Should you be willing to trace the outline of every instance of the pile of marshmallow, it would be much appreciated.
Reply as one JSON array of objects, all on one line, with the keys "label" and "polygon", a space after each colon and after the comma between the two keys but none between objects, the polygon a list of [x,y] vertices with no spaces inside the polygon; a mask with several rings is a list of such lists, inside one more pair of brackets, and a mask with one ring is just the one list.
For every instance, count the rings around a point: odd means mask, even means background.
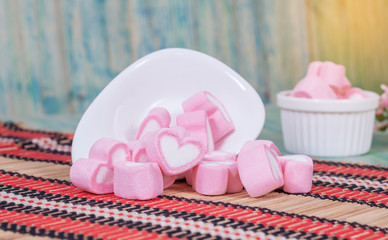
[{"label": "pile of marshmallow", "polygon": [[290,193],[305,193],[311,190],[313,170],[313,163],[310,157],[302,155],[294,155],[282,156],[273,142],[265,140],[254,140],[246,142],[238,155],[231,153],[215,150],[215,144],[225,138],[234,131],[234,125],[223,104],[213,95],[206,91],[200,91],[182,103],[184,113],[176,117],[176,126],[170,127],[171,117],[169,113],[165,108],[159,107],[152,109],[139,126],[134,140],[127,143],[112,139],[104,138],[96,141],[90,149],[88,158],[82,158],[74,161],[70,171],[71,180],[74,185],[86,191],[98,194],[114,193],[118,197],[143,200],[155,198],[162,193],[164,189],[172,185],[176,179],[184,179],[196,192],[206,195],[219,195],[227,193],[237,193],[245,189],[250,196],[255,197],[261,196],[279,188]]},{"label": "pile of marshmallow", "polygon": [[345,74],[345,67],[331,62],[322,62],[316,61],[310,63],[306,76],[298,83],[290,94],[290,96],[296,97],[318,99],[357,99],[366,98],[366,96],[362,89],[352,87],[351,83],[347,78]]}]

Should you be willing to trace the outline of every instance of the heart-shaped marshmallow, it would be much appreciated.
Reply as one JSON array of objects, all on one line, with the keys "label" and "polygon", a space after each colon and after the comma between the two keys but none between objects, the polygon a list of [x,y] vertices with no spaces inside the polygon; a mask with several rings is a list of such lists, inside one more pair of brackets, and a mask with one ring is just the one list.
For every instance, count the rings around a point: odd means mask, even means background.
[{"label": "heart-shaped marshmallow", "polygon": [[135,139],[136,140],[138,140],[142,138],[145,134],[156,131],[162,128],[166,128],[170,126],[171,119],[170,115],[167,109],[160,107],[158,107],[151,110],[143,121],[140,125],[136,134]]},{"label": "heart-shaped marshmallow", "polygon": [[70,178],[73,184],[82,190],[98,194],[105,194],[113,192],[113,168],[104,161],[97,159],[93,159],[81,158],[74,162],[70,170]]},{"label": "heart-shaped marshmallow", "polygon": [[182,138],[179,135],[176,130],[169,128],[164,128],[148,136],[145,142],[147,154],[150,161],[158,162],[160,167],[165,175],[176,175],[184,172],[198,164],[202,159],[206,151],[206,150],[203,144],[189,136]]},{"label": "heart-shaped marshmallow", "polygon": [[230,117],[222,103],[213,95],[206,91],[200,91],[182,103],[182,106],[185,113],[189,112],[198,111],[205,111],[208,117],[210,126],[214,142],[215,144],[225,136],[234,130],[234,125]]},{"label": "heart-shaped marshmallow", "polygon": [[131,155],[130,150],[126,144],[120,141],[113,139],[106,138],[102,138],[95,142],[92,146],[89,151],[89,159],[97,159],[107,164],[108,167],[113,168],[113,164],[116,162],[123,161],[131,161]]}]

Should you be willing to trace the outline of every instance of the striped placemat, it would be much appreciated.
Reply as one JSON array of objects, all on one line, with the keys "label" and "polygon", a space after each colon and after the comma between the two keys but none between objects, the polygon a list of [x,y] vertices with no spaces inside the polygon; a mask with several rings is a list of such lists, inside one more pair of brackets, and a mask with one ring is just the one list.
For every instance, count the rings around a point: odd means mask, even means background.
[{"label": "striped placemat", "polygon": [[66,239],[165,239],[169,238],[182,239],[354,239],[388,239],[388,168],[374,166],[314,160],[314,174],[312,191],[306,194],[290,194],[278,190],[259,198],[250,198],[245,191],[240,193],[217,196],[206,196],[196,193],[183,181],[179,181],[164,191],[162,195],[155,199],[146,201],[129,200],[116,197],[112,194],[98,195],[83,192],[71,184],[69,178],[71,143],[73,135],[49,131],[33,130],[11,122],[0,124],[0,238],[5,234],[14,234],[15,238],[35,237],[39,239],[43,237]]}]

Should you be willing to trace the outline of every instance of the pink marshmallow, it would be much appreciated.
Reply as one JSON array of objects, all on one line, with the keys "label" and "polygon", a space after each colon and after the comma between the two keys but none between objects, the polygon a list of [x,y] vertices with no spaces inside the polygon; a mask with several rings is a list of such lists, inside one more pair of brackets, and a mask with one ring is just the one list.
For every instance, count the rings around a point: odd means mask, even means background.
[{"label": "pink marshmallow", "polygon": [[117,140],[107,138],[103,138],[101,139],[100,139],[94,143],[89,151],[89,159],[96,159],[100,160],[108,165],[108,167],[113,168],[113,164],[116,162],[123,161],[131,161],[131,155],[130,150],[126,144]]},{"label": "pink marshmallow", "polygon": [[330,86],[334,91],[337,95],[344,95],[347,90],[351,88],[351,84],[345,75],[345,67],[341,65],[338,65],[332,62],[324,62],[322,65],[320,72],[320,78]]},{"label": "pink marshmallow", "polygon": [[73,184],[79,188],[85,191],[98,194],[105,194],[113,192],[113,170],[112,166],[109,166],[106,162],[99,159],[93,159],[81,158],[74,162],[70,170],[70,178]]},{"label": "pink marshmallow", "polygon": [[200,110],[206,111],[209,121],[210,126],[212,133],[214,143],[216,143],[220,140],[225,136],[230,133],[234,130],[234,125],[231,119],[222,103],[213,95],[206,91],[202,91],[197,93],[181,104],[185,113],[196,111],[202,111]]},{"label": "pink marshmallow", "polygon": [[204,161],[193,168],[192,173],[192,186],[195,191],[202,194],[207,195],[221,195],[226,193],[228,185],[228,166],[223,164],[219,164],[216,162]]},{"label": "pink marshmallow", "polygon": [[180,126],[186,129],[194,139],[202,142],[208,150],[209,152],[214,150],[214,145],[212,133],[207,115],[205,111],[193,111],[195,112],[190,112],[179,115],[176,119],[177,126]]},{"label": "pink marshmallow", "polygon": [[212,162],[216,164],[220,164],[227,165],[228,167],[228,180],[227,193],[234,193],[242,191],[243,187],[243,186],[241,182],[236,161],[237,155],[233,153],[231,153],[220,151],[214,151],[205,155],[202,162]]},{"label": "pink marshmallow", "polygon": [[345,94],[345,99],[363,99],[367,97],[363,90],[359,88],[352,88],[348,90],[347,90]]},{"label": "pink marshmallow", "polygon": [[283,163],[284,184],[283,189],[285,192],[292,193],[306,193],[310,191],[312,186],[313,168],[313,162],[311,158],[307,156],[303,155],[287,155],[283,156],[278,156],[279,161]]},{"label": "pink marshmallow", "polygon": [[136,134],[135,139],[136,140],[138,140],[142,138],[145,134],[156,131],[162,128],[166,128],[169,127],[171,120],[170,114],[169,113],[166,109],[161,107],[157,107],[157,108],[152,109],[140,125]]},{"label": "pink marshmallow", "polygon": [[283,173],[282,175],[281,167],[278,162],[277,157],[265,143],[259,140],[257,141],[249,141],[244,144],[237,158],[238,168],[241,180],[242,183],[248,193],[252,197],[258,197],[266,194],[280,187],[284,184]]},{"label": "pink marshmallow", "polygon": [[202,159],[206,152],[206,150],[203,144],[189,136],[181,138],[176,130],[169,128],[164,128],[148,136],[145,141],[147,154],[150,161],[157,162],[165,175],[176,175],[184,172],[198,164]]},{"label": "pink marshmallow", "polygon": [[145,146],[145,143],[141,141],[131,141],[127,143],[127,145],[131,152],[131,157],[132,161],[137,162],[148,162],[148,159]]},{"label": "pink marshmallow", "polygon": [[216,111],[215,113],[210,116],[209,117],[209,122],[212,132],[214,143],[216,143],[234,131],[234,125],[225,118],[223,113],[220,111]]},{"label": "pink marshmallow", "polygon": [[186,183],[191,186],[192,186],[192,171],[193,173],[192,169],[187,170],[184,174],[185,174]]},{"label": "pink marshmallow", "polygon": [[186,175],[186,172],[182,173],[181,173],[175,176],[176,177],[176,181],[177,180],[185,179]]},{"label": "pink marshmallow", "polygon": [[268,147],[272,152],[275,156],[281,156],[280,150],[278,148],[272,141],[266,140],[258,140],[260,141]]},{"label": "pink marshmallow", "polygon": [[[145,143],[141,141],[132,141],[127,144],[131,152],[132,161],[135,162],[149,162],[149,161],[146,150]],[[175,181],[175,176],[163,175],[163,182],[164,188],[166,188],[172,185]]]},{"label": "pink marshmallow", "polygon": [[318,77],[316,76],[308,76],[306,77],[300,81],[298,83],[290,94],[290,96],[297,97],[305,98],[322,99],[337,99],[337,96],[333,89],[325,82]]},{"label": "pink marshmallow", "polygon": [[306,76],[318,76],[320,75],[320,71],[323,63],[319,61],[313,61],[315,62],[311,62],[309,65]]},{"label": "pink marshmallow", "polygon": [[236,154],[222,151],[211,151],[213,152],[209,152],[204,156],[203,160],[206,161],[236,161],[237,156]]},{"label": "pink marshmallow", "polygon": [[165,189],[169,187],[175,182],[176,178],[176,176],[174,175],[166,175],[162,173],[163,175],[163,188]]},{"label": "pink marshmallow", "polygon": [[175,126],[170,128],[173,129],[178,134],[179,138],[183,138],[187,137],[191,135],[189,131],[184,128],[180,126]]},{"label": "pink marshmallow", "polygon": [[154,198],[162,194],[163,190],[163,178],[160,169],[156,163],[148,162],[141,163],[139,162],[121,162],[114,165],[114,193],[116,196],[128,199],[142,200],[146,200]]},{"label": "pink marshmallow", "polygon": [[228,178],[227,193],[237,193],[242,191],[243,189],[243,185],[241,181],[238,169],[238,166],[236,161],[227,161],[223,162],[219,162],[219,163],[228,165]]}]

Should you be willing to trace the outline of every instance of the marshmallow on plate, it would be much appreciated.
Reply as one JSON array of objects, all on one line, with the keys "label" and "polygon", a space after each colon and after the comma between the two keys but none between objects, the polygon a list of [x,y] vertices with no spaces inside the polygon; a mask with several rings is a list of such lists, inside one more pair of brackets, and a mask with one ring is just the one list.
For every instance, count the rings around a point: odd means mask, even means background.
[{"label": "marshmallow on plate", "polygon": [[151,110],[143,121],[140,125],[136,134],[135,139],[136,140],[138,140],[148,133],[156,131],[162,128],[166,128],[170,126],[171,119],[170,115],[167,109],[160,107],[158,107]]},{"label": "marshmallow on plate", "polygon": [[145,143],[142,141],[134,140],[136,141],[131,141],[127,143],[127,145],[131,152],[131,157],[132,161],[137,162],[148,162],[148,159],[145,146]]},{"label": "marshmallow on plate", "polygon": [[234,130],[234,125],[231,119],[222,103],[213,95],[206,91],[200,91],[182,103],[182,106],[185,113],[189,112],[198,111],[202,111],[200,110],[206,111],[209,121],[210,126],[212,133],[214,143],[216,143],[221,139]]},{"label": "marshmallow on plate", "polygon": [[163,179],[161,171],[157,163],[149,162],[121,162],[114,165],[114,193],[116,196],[128,199],[146,200],[154,198],[163,193]]},{"label": "marshmallow on plate", "polygon": [[176,175],[184,172],[198,164],[202,159],[206,152],[204,145],[190,136],[188,136],[181,138],[176,130],[171,128],[164,128],[154,133],[147,135],[145,141],[147,154],[150,161],[157,162],[165,175]]},{"label": "marshmallow on plate", "polygon": [[286,155],[282,156],[279,156],[278,159],[281,163],[284,176],[284,180],[283,191],[290,193],[306,193],[310,191],[312,186],[313,168],[313,162],[311,158],[307,156],[303,155]]},{"label": "marshmallow on plate", "polygon": [[252,197],[258,197],[268,193],[284,185],[283,173],[282,173],[277,157],[266,144],[265,142],[258,140],[246,142],[242,148],[237,158],[238,168],[241,180],[242,183],[248,193]]},{"label": "marshmallow on plate", "polygon": [[193,138],[198,140],[202,142],[208,150],[208,152],[214,151],[214,145],[213,138],[212,134],[207,115],[205,111],[194,111],[192,112],[184,113],[176,117],[176,125],[185,128],[190,134]]}]

